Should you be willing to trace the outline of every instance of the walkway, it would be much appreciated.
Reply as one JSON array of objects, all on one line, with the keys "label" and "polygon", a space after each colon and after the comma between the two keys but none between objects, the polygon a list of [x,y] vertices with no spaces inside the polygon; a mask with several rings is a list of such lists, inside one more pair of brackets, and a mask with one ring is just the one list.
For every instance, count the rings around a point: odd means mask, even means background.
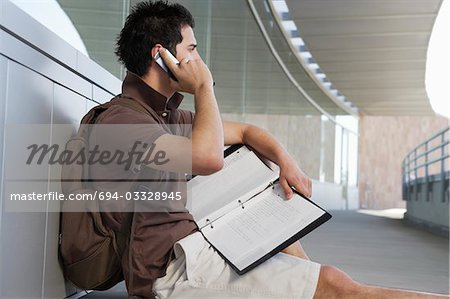
[{"label": "walkway", "polygon": [[[311,259],[320,263],[334,265],[346,272],[357,281],[381,286],[402,288],[449,294],[449,239],[431,234],[417,229],[406,224],[402,220],[364,214],[353,211],[331,211],[333,218],[317,230],[302,239],[302,244]],[[126,292],[123,282],[111,290],[104,292],[93,292],[83,298],[127,298]]]}]

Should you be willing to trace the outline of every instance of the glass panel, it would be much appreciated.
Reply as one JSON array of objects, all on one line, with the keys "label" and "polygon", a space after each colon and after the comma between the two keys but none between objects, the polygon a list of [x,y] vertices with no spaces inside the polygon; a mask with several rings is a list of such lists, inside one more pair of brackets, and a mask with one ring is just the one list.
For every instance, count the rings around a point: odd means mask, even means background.
[{"label": "glass panel", "polygon": [[[243,4],[241,0],[230,0],[204,1],[187,0],[179,2],[188,8],[194,16],[196,21],[195,35],[199,42],[199,49],[205,52],[203,59],[208,62],[216,83],[215,89],[220,108],[222,113],[253,114],[291,114],[295,115],[318,114],[317,110],[306,101],[287,78],[271,53],[262,35],[248,6]],[[185,107],[193,108],[192,97],[188,96],[184,102]]]},{"label": "glass panel", "polygon": [[350,133],[349,136],[349,150],[348,154],[349,158],[348,179],[348,185],[351,186],[357,186],[358,182],[358,136],[354,134]]},{"label": "glass panel", "polygon": [[106,1],[100,0],[57,0],[61,7],[66,13],[73,23],[86,47],[89,57],[113,74],[119,78],[123,78],[124,72],[114,53],[116,38],[123,26],[125,19],[129,12],[129,0],[110,0]]},{"label": "glass panel", "polygon": [[335,137],[336,137],[335,130],[335,124],[329,120],[327,116],[322,116],[321,121],[321,144],[320,167],[320,181],[334,182],[335,153],[335,144],[336,146]]}]

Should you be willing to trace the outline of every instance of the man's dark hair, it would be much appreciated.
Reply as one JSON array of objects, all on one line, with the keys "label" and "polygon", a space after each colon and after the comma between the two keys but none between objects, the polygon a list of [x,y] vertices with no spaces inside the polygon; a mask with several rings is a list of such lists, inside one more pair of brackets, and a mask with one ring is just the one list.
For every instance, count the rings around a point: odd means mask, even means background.
[{"label": "man's dark hair", "polygon": [[194,28],[194,20],[191,14],[186,8],[179,4],[170,4],[166,1],[147,1],[136,4],[127,18],[124,26],[117,39],[115,54],[119,57],[119,61],[123,63],[128,70],[140,76],[142,76],[146,74],[153,58],[151,55],[151,49],[158,43],[169,50],[176,56],[176,45],[182,42],[181,28],[186,25]]}]

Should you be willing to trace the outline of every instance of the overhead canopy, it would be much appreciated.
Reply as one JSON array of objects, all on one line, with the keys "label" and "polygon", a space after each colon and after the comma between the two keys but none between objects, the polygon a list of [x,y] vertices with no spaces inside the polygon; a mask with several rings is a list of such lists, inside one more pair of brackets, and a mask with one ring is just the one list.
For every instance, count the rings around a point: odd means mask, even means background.
[{"label": "overhead canopy", "polygon": [[341,92],[364,113],[370,115],[427,115],[434,114],[428,100],[425,90],[425,70],[428,41],[442,0],[286,0],[289,12],[308,48],[324,72],[335,86]]}]

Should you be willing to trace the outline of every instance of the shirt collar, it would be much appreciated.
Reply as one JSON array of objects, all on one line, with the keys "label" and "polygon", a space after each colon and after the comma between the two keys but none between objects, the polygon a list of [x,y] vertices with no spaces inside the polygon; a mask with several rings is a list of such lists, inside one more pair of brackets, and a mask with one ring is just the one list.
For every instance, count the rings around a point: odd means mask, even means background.
[{"label": "shirt collar", "polygon": [[152,108],[153,110],[158,111],[170,110],[177,109],[181,103],[183,99],[183,95],[177,92],[176,92],[168,99],[164,96],[151,87],[146,83],[137,75],[133,72],[127,71],[127,74],[123,82],[122,87],[122,94],[143,102]]}]

